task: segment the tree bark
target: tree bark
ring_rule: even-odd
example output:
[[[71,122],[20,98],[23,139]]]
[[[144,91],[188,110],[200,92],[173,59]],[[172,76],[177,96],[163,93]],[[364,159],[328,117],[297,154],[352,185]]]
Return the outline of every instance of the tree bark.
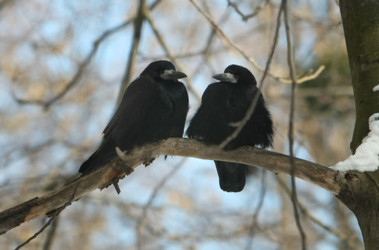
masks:
[[[356,108],[356,121],[353,136],[350,147],[352,152],[356,152],[355,151],[369,131],[368,120],[371,115],[379,112],[379,92],[374,92],[373,89],[379,82],[379,2],[375,0],[362,0],[358,1],[344,0],[340,0],[340,8],[352,79],[352,84],[354,92]],[[354,212],[358,220],[364,240],[365,249],[369,250],[374,249],[378,249],[379,243],[379,170],[375,172],[358,173],[360,172],[349,173],[345,176],[352,181],[345,182],[346,184],[337,197]]]
[[[363,138],[369,133],[368,123],[368,118],[374,113],[379,112],[379,92],[373,92],[373,88],[379,84],[379,2],[376,0],[362,0],[358,1],[344,0],[340,0],[340,8],[347,50],[352,78],[352,83],[356,106],[356,121],[352,141],[350,147],[353,153],[361,143]]]

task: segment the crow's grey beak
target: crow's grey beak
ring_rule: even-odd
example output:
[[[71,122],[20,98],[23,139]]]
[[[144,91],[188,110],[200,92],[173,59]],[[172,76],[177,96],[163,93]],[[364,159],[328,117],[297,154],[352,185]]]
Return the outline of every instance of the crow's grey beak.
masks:
[[[221,74],[217,74],[212,77],[216,79],[218,79],[216,80],[232,83],[236,83],[237,81],[237,79],[233,74],[229,73],[225,73]]]
[[[162,79],[167,80],[175,80],[187,77],[188,76],[184,73],[179,71],[171,70],[165,70],[160,76]]]

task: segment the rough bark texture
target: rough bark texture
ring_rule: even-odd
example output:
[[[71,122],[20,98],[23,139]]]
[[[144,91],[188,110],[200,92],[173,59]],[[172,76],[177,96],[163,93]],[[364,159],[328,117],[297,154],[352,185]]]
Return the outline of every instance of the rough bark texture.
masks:
[[[369,130],[368,125],[368,118],[374,113],[379,112],[379,92],[373,92],[373,87],[379,84],[379,1],[375,0],[362,0],[358,1],[344,0],[340,0],[340,6],[341,14],[344,30],[347,49],[351,73],[356,106],[356,121],[351,146],[352,153],[361,143],[363,138],[367,135]]]
[[[365,249],[368,250],[377,250],[379,245],[379,186],[378,184],[379,172],[377,171],[373,173],[360,173],[356,172],[352,173],[348,173],[344,176],[347,180],[341,191],[337,196],[355,215],[358,221],[364,241]]]
[[[360,144],[369,131],[368,124],[368,118],[373,114],[379,112],[379,92],[373,92],[374,86],[379,85],[379,1],[375,0],[364,0],[358,1],[344,0],[340,0],[340,7],[346,42],[356,106],[356,120],[353,137],[350,147],[353,153]],[[350,173],[345,176],[348,180],[337,197],[349,207],[354,213],[358,220],[364,240],[365,248],[369,250],[374,249],[378,249],[379,243],[379,171],[368,173]]]

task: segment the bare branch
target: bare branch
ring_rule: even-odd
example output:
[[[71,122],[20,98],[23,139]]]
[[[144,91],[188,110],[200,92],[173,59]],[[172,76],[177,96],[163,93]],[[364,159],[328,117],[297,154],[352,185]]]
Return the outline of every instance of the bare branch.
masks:
[[[78,185],[79,184],[75,185],[71,193],[71,195],[69,199],[63,204],[63,206],[57,208],[48,213],[53,213],[50,219],[45,223],[40,230],[36,232],[33,236],[29,237],[26,241],[16,247],[15,250],[21,249],[22,247],[26,245],[34,239],[44,231],[54,220],[58,218],[59,214],[68,206],[70,205],[73,200],[77,190],[78,186]]]
[[[74,76],[68,84],[57,94],[49,100],[30,100],[19,98],[15,96],[13,97],[17,102],[21,104],[32,104],[41,105],[46,110],[50,108],[54,104],[58,101],[69,92],[69,90],[77,84],[81,78],[85,70],[91,61],[93,57],[96,53],[101,43],[110,36],[115,33],[125,28],[129,25],[134,21],[135,17],[132,17],[124,22],[112,28],[107,30],[101,35],[97,38],[93,44],[92,50],[90,52],[86,57],[79,65],[77,70]],[[152,9],[157,6],[157,4],[162,0],[158,0],[153,3],[150,7]]]
[[[294,54],[291,39],[290,27],[289,25],[287,0],[282,0],[282,7],[284,14],[285,29],[287,44],[287,58],[289,67],[289,71],[292,82],[291,89],[290,109],[289,118],[289,127],[288,134],[289,148],[291,164],[291,172],[290,170],[291,178],[292,192],[291,196],[291,200],[293,205],[296,224],[299,231],[301,237],[302,249],[306,250],[307,247],[306,242],[306,236],[301,223],[298,209],[298,205],[296,185],[295,175],[296,168],[296,164],[294,160],[294,152],[293,148],[294,144],[294,136],[293,138],[294,130],[294,123],[295,101],[295,94],[297,82],[296,81],[296,72],[294,60]]]
[[[310,213],[310,212],[306,207],[305,205],[298,201],[298,205],[304,216],[305,216],[311,221],[320,227],[334,235],[342,240],[348,244],[351,248],[352,249],[354,249],[354,247],[351,243],[351,235],[348,235],[344,234],[338,230],[327,225],[326,225],[321,221]],[[284,180],[283,176],[279,175],[277,178],[278,182],[280,185],[285,191],[285,192],[289,197],[291,200],[292,191]]]
[[[242,48],[241,48],[227,36],[208,13],[198,5],[195,1],[196,0],[189,0],[195,7],[209,22],[217,32],[217,33],[222,40],[228,45],[232,47],[238,52],[258,70],[262,72],[264,72],[264,70],[253,58],[249,56],[244,52]],[[308,75],[308,74],[298,79],[297,80],[298,83],[303,83],[303,82],[311,80],[315,78],[323,71],[324,67],[322,64],[316,71],[315,73]],[[288,83],[293,82],[286,77],[277,76],[270,72],[266,73],[274,79],[281,82]]]
[[[48,100],[32,100],[22,99],[14,96],[15,100],[20,104],[32,104],[41,105],[46,110],[50,108],[53,104],[59,100],[73,87],[78,83],[82,76],[86,68],[89,64],[91,60],[96,53],[101,43],[107,38],[111,35],[115,33],[129,25],[134,19],[130,19],[104,32],[100,37],[96,39],[90,52],[86,57],[79,65],[77,70],[74,76],[68,84],[55,96]]]
[[[159,32],[152,18],[148,9],[145,9],[145,17],[146,19],[149,23],[158,41],[161,45],[165,52],[167,56],[174,64],[177,68],[178,70],[183,71],[184,71],[178,62],[169,49],[169,48],[164,40],[164,39]],[[191,91],[198,100],[201,100],[201,96],[193,85],[192,81],[188,78],[186,80],[188,89]]]
[[[126,172],[131,173],[134,168],[146,161],[161,155],[174,155],[212,160],[216,160],[240,163],[258,167],[262,167],[274,172],[289,174],[291,170],[291,160],[287,155],[251,147],[244,147],[236,150],[228,151],[223,151],[217,146],[211,146],[195,140],[179,138],[171,138],[158,143],[146,145],[141,148],[136,148],[125,156],[125,161],[116,158],[108,164],[86,175],[77,177],[74,180],[60,188],[41,197],[37,197],[26,202],[8,209],[0,213],[0,234],[5,232],[17,226],[22,223],[38,217],[44,216],[50,212],[66,206],[72,201],[76,200],[88,193],[98,188],[103,188],[124,177]],[[293,157],[296,167],[295,176],[309,182],[311,182],[335,194],[339,193],[346,182],[344,174],[314,163]]]
[[[29,237],[26,241],[16,247],[15,250],[19,250],[20,249],[31,242],[34,239],[44,231],[56,218],[56,216],[54,216],[50,218],[47,222],[47,223],[44,224],[40,230],[36,232],[33,236]]]
[[[140,2],[137,15],[134,21],[134,35],[132,40],[132,44],[130,52],[126,69],[122,80],[120,89],[117,101],[118,105],[120,103],[125,92],[131,80],[131,77],[135,62],[138,49],[140,42],[141,32],[142,34],[142,28],[143,22],[145,18],[143,9],[145,8],[145,0],[140,0]]]
[[[262,0],[257,6],[251,14],[246,14],[248,15],[243,14],[243,13],[239,8],[238,6],[234,1],[228,0],[228,6],[230,6],[241,16],[242,20],[246,22],[249,19],[259,14],[260,11],[268,4],[269,0]]]
[[[53,221],[51,226],[47,234],[47,236],[43,246],[43,250],[48,250],[52,249],[53,244],[56,234],[59,222],[59,217],[56,217]]]
[[[299,84],[304,83],[304,82],[312,80],[316,78],[322,73],[325,68],[325,66],[324,65],[320,65],[316,71],[314,73],[313,70],[310,70],[306,73],[296,79],[296,83]],[[292,80],[291,79],[283,78],[282,77],[281,82],[289,84],[292,84]]]
[[[147,202],[143,207],[142,214],[138,221],[136,226],[137,238],[137,249],[145,249],[141,246],[143,245],[142,230],[145,225],[146,220],[148,211],[152,204],[158,193],[168,180],[174,175],[175,175],[182,165],[186,159],[187,158],[183,158],[180,162],[178,162],[168,174],[166,174],[156,186],[150,196]]]
[[[250,223],[248,231],[248,235],[249,235],[245,249],[248,250],[252,249],[254,233],[255,233],[255,229],[259,226],[258,223],[258,217],[261,210],[263,206],[264,199],[266,194],[266,172],[264,169],[261,174],[262,174],[261,179],[261,186],[259,198],[257,206],[253,214],[251,223]]]

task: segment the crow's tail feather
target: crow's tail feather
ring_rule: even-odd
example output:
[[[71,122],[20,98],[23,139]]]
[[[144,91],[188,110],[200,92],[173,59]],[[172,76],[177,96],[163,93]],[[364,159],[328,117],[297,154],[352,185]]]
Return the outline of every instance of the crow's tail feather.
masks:
[[[107,145],[103,142],[100,146],[98,150],[96,150],[85,162],[84,161],[80,167],[79,172],[83,174],[86,174],[93,171],[106,164],[110,161],[115,157],[117,156],[117,154],[114,147],[109,145]]]
[[[225,162],[219,161],[215,161],[217,172],[219,177],[219,181],[220,187],[223,190],[227,192],[238,192],[242,191],[245,185],[246,179],[246,172],[247,166],[243,164]]]

